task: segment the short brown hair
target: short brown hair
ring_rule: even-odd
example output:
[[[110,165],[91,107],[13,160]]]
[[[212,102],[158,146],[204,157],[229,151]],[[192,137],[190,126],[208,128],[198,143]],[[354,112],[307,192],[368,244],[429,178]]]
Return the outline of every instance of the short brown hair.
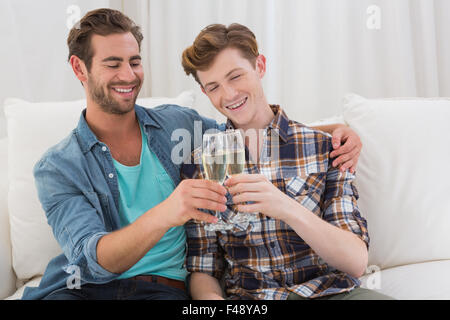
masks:
[[[237,23],[233,23],[227,27],[222,24],[212,24],[203,29],[196,38],[193,45],[185,49],[182,55],[182,65],[187,75],[192,74],[196,81],[202,86],[197,76],[197,70],[203,71],[209,68],[215,57],[223,50],[227,48],[234,48],[239,49],[243,57],[245,58],[255,67],[256,59],[259,55],[257,42],[254,33],[246,27]]]
[[[143,38],[140,28],[128,17],[119,11],[106,8],[89,11],[70,31],[67,41],[69,49],[69,61],[72,54],[83,60],[88,70],[90,70],[94,53],[91,47],[91,39],[93,34],[104,36],[116,33],[122,33],[131,32],[137,41],[140,49]]]

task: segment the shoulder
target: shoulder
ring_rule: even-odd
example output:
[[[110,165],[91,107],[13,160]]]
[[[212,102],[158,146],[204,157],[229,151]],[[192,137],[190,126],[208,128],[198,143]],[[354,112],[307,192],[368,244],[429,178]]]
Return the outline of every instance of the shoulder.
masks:
[[[327,154],[333,150],[331,141],[333,137],[327,133],[307,126],[296,121],[290,120],[289,124],[288,133],[288,140],[292,143],[296,143],[306,148],[305,150],[308,150],[323,154]]]
[[[71,133],[57,144],[49,148],[42,156],[34,166],[34,173],[38,172],[39,170],[43,170],[51,168],[55,170],[59,167],[65,166],[69,164],[74,164],[79,163],[83,155],[81,148],[78,142],[76,130],[75,128]]]
[[[280,153],[280,157],[287,168],[289,167],[297,173],[300,171],[307,174],[321,172],[327,172],[330,161],[330,152],[332,151],[331,136],[326,133],[309,127],[297,122],[291,120],[287,129],[285,142],[279,146]],[[285,172],[290,171],[286,169]]]
[[[202,124],[205,129],[214,128],[218,126],[217,122],[213,119],[207,118],[202,116],[194,109],[177,105],[171,104],[165,104],[152,108],[147,108],[139,106],[138,107],[145,111],[149,116],[161,126],[167,126],[172,128],[176,127],[181,128],[190,128],[194,126],[196,121]]]

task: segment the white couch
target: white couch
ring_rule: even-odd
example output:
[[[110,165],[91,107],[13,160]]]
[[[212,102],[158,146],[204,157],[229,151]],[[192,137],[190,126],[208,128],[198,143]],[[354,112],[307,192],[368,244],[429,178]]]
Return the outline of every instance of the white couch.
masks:
[[[367,219],[371,240],[367,274],[361,278],[364,287],[374,289],[398,299],[450,299],[450,244],[450,171],[447,167],[450,157],[450,134],[447,128],[450,117],[450,100],[445,98],[433,99],[404,98],[370,100],[352,94],[345,96],[342,115],[315,123],[345,122],[359,134],[363,142],[363,148],[357,170],[356,184],[360,195],[359,204],[363,216]],[[15,99],[6,101],[8,137],[0,140],[0,299],[16,299],[21,297],[25,285],[37,286],[49,260],[61,251],[52,234],[38,200],[31,169],[46,149],[60,140],[76,125],[85,101],[34,104]],[[172,103],[188,106],[194,105],[194,94],[186,91],[176,98],[143,99],[139,102],[145,106],[153,106],[164,103]]]

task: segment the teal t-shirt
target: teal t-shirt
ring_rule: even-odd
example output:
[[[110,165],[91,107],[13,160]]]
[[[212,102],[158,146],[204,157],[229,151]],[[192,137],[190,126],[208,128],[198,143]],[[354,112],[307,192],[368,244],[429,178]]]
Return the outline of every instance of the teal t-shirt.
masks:
[[[173,182],[156,156],[149,148],[147,142],[147,137],[141,127],[142,143],[142,147],[140,161],[139,165],[131,167],[123,165],[117,161],[113,160],[118,179],[120,195],[119,206],[119,210],[121,226],[123,227],[133,222],[140,216],[164,200],[171,194],[175,187]],[[183,226],[170,228],[153,248],[131,268],[119,276],[119,280],[139,275],[154,274],[177,280],[185,280],[187,273],[184,265],[186,250],[186,240],[185,231]]]

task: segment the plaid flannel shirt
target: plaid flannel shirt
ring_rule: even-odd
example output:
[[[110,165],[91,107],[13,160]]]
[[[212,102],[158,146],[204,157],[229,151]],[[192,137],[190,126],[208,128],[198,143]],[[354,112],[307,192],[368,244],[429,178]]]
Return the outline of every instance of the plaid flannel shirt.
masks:
[[[191,220],[186,225],[188,248],[186,264],[188,272],[202,272],[220,279],[224,276],[226,293],[229,299],[287,299],[288,295],[292,292],[304,297],[312,298],[349,291],[361,285],[359,280],[326,264],[292,228],[282,221],[268,217],[257,212],[258,219],[244,226],[235,225],[231,231],[204,231],[204,223]],[[263,149],[262,155],[273,155],[272,151],[278,151],[278,159],[266,161],[262,157],[259,162],[254,164],[247,162],[244,172],[263,174],[279,189],[321,218],[335,226],[354,233],[369,246],[369,238],[366,220],[361,216],[357,205],[358,193],[353,184],[354,175],[347,171],[343,173],[331,166],[332,160],[329,155],[332,150],[330,134],[312,129],[289,119],[279,106],[271,105],[275,117],[265,130]],[[183,164],[182,169],[182,178],[204,178],[204,173],[201,163],[201,150],[197,149],[193,151],[192,164]],[[228,193],[227,211],[222,214],[225,220],[235,213]],[[231,128],[232,124],[229,120],[226,127]],[[248,150],[246,156],[248,161]]]

